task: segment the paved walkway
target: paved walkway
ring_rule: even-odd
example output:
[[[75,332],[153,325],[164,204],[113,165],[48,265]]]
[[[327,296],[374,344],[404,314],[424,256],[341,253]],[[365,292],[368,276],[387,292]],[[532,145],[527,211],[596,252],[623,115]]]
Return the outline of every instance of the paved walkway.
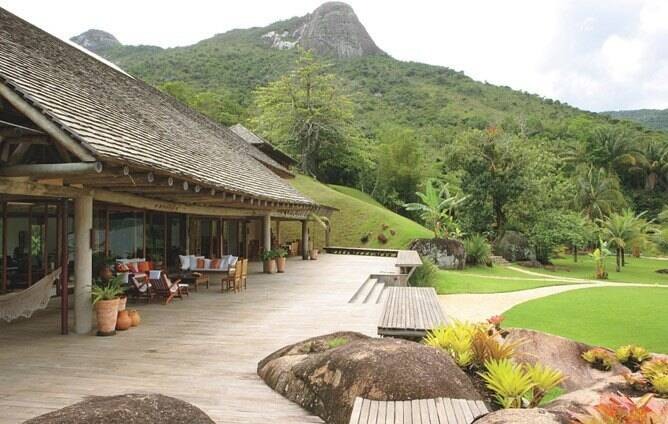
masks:
[[[331,255],[324,254],[318,261],[289,260],[286,274],[250,274],[247,291],[238,294],[220,293],[219,286],[192,294],[190,298],[167,305],[138,305],[143,320],[141,326],[113,337],[59,336],[59,312],[57,308],[39,312],[31,320],[20,320],[10,325],[0,324],[0,423],[17,423],[34,416],[74,403],[90,395],[109,395],[133,392],[157,392],[192,402],[219,423],[313,423],[322,421],[271,390],[255,373],[258,361],[279,348],[306,338],[341,330],[359,331],[374,337],[381,304],[348,304],[348,300],[371,273],[392,272],[395,258]]]

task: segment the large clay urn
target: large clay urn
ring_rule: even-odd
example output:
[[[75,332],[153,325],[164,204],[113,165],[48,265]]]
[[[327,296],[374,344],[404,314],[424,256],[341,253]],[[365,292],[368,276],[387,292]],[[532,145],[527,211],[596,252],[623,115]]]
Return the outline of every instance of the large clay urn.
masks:
[[[286,272],[285,271],[286,265],[286,257],[278,257],[277,259],[276,257],[277,272],[282,273]]]
[[[134,327],[138,326],[141,322],[141,318],[139,312],[136,310],[130,310],[128,314],[131,320],[131,326]]]
[[[130,328],[132,324],[132,320],[129,315],[128,311],[124,309],[125,310],[120,310],[118,313],[116,325],[116,330],[123,331],[124,331]]]
[[[95,305],[98,332],[97,333],[98,336],[108,336],[115,335],[116,322],[117,320],[119,299],[117,298],[112,300],[100,300]]]
[[[126,309],[127,299],[127,295],[122,295],[119,297],[118,312],[123,311]]]
[[[264,273],[266,273],[271,274],[276,273],[277,263],[276,259],[269,259],[271,260],[267,260],[263,261],[263,269]]]
[[[309,252],[311,261],[312,260],[317,260],[318,258],[319,250],[317,249],[311,249]]]

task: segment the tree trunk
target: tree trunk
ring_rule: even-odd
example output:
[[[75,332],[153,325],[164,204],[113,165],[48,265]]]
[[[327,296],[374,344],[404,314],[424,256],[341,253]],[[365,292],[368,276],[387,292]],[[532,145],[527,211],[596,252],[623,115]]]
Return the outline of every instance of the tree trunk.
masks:
[[[574,262],[577,263],[578,261],[578,249],[576,245],[574,243],[573,245],[573,254]]]
[[[625,265],[625,249],[623,248],[621,248],[621,264],[623,268]]]
[[[619,272],[621,271],[621,250],[622,249],[618,248],[616,250],[616,271]]]

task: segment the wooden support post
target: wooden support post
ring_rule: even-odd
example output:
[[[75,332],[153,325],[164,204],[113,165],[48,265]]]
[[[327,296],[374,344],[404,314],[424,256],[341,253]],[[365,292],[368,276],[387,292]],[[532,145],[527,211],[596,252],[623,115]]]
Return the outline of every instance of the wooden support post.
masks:
[[[3,253],[2,262],[3,266],[1,280],[0,292],[6,292],[7,288],[8,267],[7,252],[8,245],[7,234],[7,214],[8,204],[5,200],[2,204],[2,255]]]
[[[185,216],[185,232],[186,244],[185,248],[186,252],[186,255],[190,255],[190,221],[189,216],[187,213]]]
[[[48,249],[47,245],[48,239],[48,232],[49,210],[49,204],[45,202],[44,207],[44,222],[42,238],[42,252],[43,270],[44,276],[48,275],[49,271],[48,264]]]
[[[90,235],[92,228],[93,200],[91,196],[86,195],[74,199],[74,207],[75,255],[75,332],[78,334],[85,334],[90,332],[92,328],[92,280],[93,276],[92,269],[92,252],[90,242]]]
[[[309,260],[309,241],[308,224],[308,220],[301,221],[302,227],[301,245],[302,255],[303,260]]]
[[[27,239],[28,247],[27,256],[27,269],[28,287],[32,286],[32,209],[32,205],[28,207],[28,224]]]
[[[278,220],[276,220],[276,237],[277,243],[280,248],[281,245],[281,240],[280,225],[280,221]]]
[[[271,250],[271,217],[269,213],[263,217],[263,247],[265,252]]]
[[[68,265],[69,261],[68,254],[68,244],[67,239],[68,225],[68,220],[67,199],[64,199],[60,207],[59,242],[61,268],[60,283],[61,309],[61,334],[67,335],[69,331],[68,316],[69,309],[68,288]]]

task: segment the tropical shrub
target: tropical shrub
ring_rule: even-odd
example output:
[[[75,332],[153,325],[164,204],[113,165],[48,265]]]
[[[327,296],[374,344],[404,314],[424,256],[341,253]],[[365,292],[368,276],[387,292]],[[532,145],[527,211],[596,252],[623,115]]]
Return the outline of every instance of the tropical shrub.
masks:
[[[601,348],[593,348],[583,353],[582,357],[584,360],[592,365],[592,367],[600,370],[607,371],[611,369],[615,361],[615,357],[613,353],[605,349]]]
[[[487,322],[493,326],[494,326],[495,330],[499,332],[503,331],[502,330],[501,325],[502,323],[505,319],[505,317],[501,315],[494,315],[487,319]]]
[[[363,234],[360,239],[361,243],[365,244],[368,243],[369,240],[371,235],[371,232],[366,232],[368,233]]]
[[[464,240],[463,242],[466,254],[466,263],[472,265],[478,265],[480,264],[491,265],[490,259],[491,251],[491,246],[485,237],[481,235],[474,235]]]
[[[497,360],[492,359],[484,362],[485,372],[479,374],[485,382],[488,389],[494,392],[496,401],[504,408],[537,407],[545,397],[547,393],[558,387],[566,378],[561,371],[550,368],[539,363],[532,365],[527,364],[523,365],[517,364],[508,358]]]
[[[647,350],[641,346],[631,345],[625,345],[627,346],[622,346],[615,351],[615,355],[618,361],[634,372],[638,371],[642,363],[650,358],[651,356]]]
[[[422,266],[416,268],[411,276],[409,280],[410,285],[414,286],[423,287],[431,287],[435,285],[437,281],[438,273],[438,268],[431,259],[423,257],[422,260]]]
[[[94,283],[92,289],[92,303],[95,304],[100,301],[112,300],[117,298],[124,293],[121,277],[117,276],[105,283],[99,280]]]
[[[476,330],[473,334],[471,347],[474,354],[475,363],[479,364],[483,364],[490,360],[496,360],[509,359],[514,355],[516,347],[521,343],[519,342],[511,342],[503,340],[496,332],[490,331],[482,331]]]
[[[668,359],[660,358],[656,358],[645,362],[640,366],[640,371],[644,378],[648,381],[651,388],[653,390],[658,394],[662,396],[668,396]]]
[[[627,396],[620,394],[604,394],[599,404],[593,407],[586,408],[586,414],[573,414],[573,424],[668,424],[668,405],[662,406],[654,400],[652,394],[647,394],[635,402]]]

